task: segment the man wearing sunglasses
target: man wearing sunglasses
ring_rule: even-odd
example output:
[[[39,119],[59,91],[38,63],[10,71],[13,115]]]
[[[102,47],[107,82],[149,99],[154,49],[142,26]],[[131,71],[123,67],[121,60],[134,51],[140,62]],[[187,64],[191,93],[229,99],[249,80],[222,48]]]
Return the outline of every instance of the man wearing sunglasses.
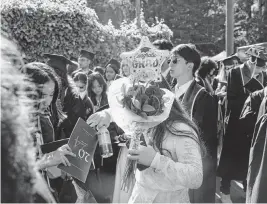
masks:
[[[203,181],[202,186],[198,189],[189,191],[190,198],[190,202],[195,203],[215,203],[216,179],[217,150],[217,107],[214,99],[195,79],[195,71],[199,68],[201,60],[199,53],[194,44],[180,44],[171,50],[171,56],[169,65],[170,69],[170,75],[177,80],[177,84],[175,87],[175,93],[176,97],[184,106],[188,111],[192,120],[196,121],[202,133],[201,137],[207,149],[207,154],[203,158]]]
[[[224,197],[228,203],[231,202],[230,195],[230,186],[231,180],[238,180],[243,182],[244,191],[246,191],[246,180],[248,165],[250,145],[250,140],[240,120],[240,115],[246,99],[252,92],[263,89],[267,84],[267,78],[265,70],[265,64],[267,60],[267,53],[266,48],[259,46],[252,46],[246,53],[250,58],[243,64],[230,70],[227,81],[227,99],[228,101],[226,115],[227,120],[226,129],[221,157],[218,172],[222,179],[220,188],[222,197]]]

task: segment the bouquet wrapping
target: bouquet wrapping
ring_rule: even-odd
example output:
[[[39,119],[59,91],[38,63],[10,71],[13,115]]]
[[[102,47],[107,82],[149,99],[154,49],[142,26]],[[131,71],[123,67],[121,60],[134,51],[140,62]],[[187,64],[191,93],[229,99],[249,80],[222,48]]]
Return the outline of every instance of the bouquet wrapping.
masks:
[[[126,134],[130,136],[130,144],[129,148],[138,150],[139,148],[141,135],[146,132],[149,128],[153,128],[168,118],[174,99],[175,98],[173,93],[166,89],[161,89],[151,82],[145,83],[134,83],[128,78],[122,78],[114,81],[109,88],[108,99],[109,104],[111,111],[111,116],[114,121]],[[126,165],[126,169],[123,178],[122,186],[122,190],[128,191],[130,186],[132,185],[135,180],[135,174],[137,162],[136,161],[128,160]]]

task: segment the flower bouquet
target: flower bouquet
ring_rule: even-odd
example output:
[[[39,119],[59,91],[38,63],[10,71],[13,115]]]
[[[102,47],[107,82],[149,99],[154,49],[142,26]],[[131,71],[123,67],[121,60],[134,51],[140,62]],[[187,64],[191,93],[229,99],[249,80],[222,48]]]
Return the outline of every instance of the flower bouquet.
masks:
[[[161,89],[156,85],[152,82],[143,83],[137,82],[133,82],[128,78],[122,78],[113,82],[109,89],[108,97],[109,105],[111,110],[111,114],[114,121],[118,126],[124,130],[125,134],[130,135],[130,142],[129,149],[134,149],[138,150],[140,143],[140,138],[143,133],[147,132],[148,129],[156,126],[165,120],[166,120],[169,115],[170,111],[174,98],[174,94],[166,89]],[[137,163],[137,161],[127,160],[126,168],[123,176],[122,183],[122,190],[128,192],[129,188],[135,180],[135,174]]]

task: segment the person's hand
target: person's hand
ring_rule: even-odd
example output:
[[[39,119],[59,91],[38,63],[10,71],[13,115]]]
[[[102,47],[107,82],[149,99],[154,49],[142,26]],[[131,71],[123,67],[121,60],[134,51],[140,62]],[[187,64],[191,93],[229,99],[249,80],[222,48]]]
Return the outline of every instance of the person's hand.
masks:
[[[215,93],[218,97],[222,97],[222,98],[226,96],[227,94],[226,90],[226,86],[221,87],[220,89],[216,89]]]
[[[136,160],[139,163],[146,166],[150,166],[156,154],[156,152],[152,146],[143,146],[141,145],[139,150],[128,150],[128,154],[129,153],[127,157],[132,160]]]
[[[221,92],[217,92],[216,94],[218,97],[222,97],[222,98],[226,96],[228,94],[224,91],[219,91]]]
[[[109,127],[109,126],[111,122],[111,116],[105,111],[107,110],[103,110],[103,111],[98,112],[91,115],[87,120],[87,124],[89,124],[92,128],[96,127],[97,130],[101,129],[103,126],[108,127]]]
[[[55,151],[48,154],[47,161],[47,165],[51,167],[51,166],[55,166],[62,163],[63,164],[66,166],[71,166],[70,162],[69,161],[66,156],[67,155],[69,155],[75,157],[77,156],[73,153],[72,152],[71,148],[67,145],[69,144],[66,144],[62,146]]]

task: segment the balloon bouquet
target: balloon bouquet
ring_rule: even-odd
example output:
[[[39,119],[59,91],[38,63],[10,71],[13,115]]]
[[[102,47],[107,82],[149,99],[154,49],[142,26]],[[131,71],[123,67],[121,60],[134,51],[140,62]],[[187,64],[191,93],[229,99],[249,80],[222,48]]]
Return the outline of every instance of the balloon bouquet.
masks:
[[[163,63],[169,55],[168,51],[157,50],[146,36],[141,39],[140,45],[135,50],[121,54],[122,64],[128,63],[128,67],[130,68],[130,75],[128,76],[114,81],[109,89],[108,98],[109,105],[111,110],[111,114],[114,121],[130,138],[129,147],[131,149],[138,149],[140,145],[140,137],[150,129],[165,121],[169,115],[172,104],[175,96],[167,89],[160,89],[156,83],[161,81],[161,67]],[[126,166],[122,180],[121,190],[128,192],[135,182],[135,174],[137,167],[136,161],[131,160],[127,160]],[[148,142],[146,136],[144,141]]]

